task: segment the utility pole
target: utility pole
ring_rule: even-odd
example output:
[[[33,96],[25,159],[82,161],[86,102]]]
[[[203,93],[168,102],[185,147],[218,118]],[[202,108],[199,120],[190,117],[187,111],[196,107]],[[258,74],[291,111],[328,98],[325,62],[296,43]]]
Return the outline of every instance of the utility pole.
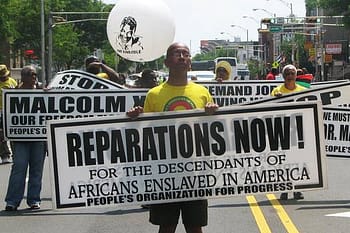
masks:
[[[45,58],[45,22],[44,5],[44,0],[41,0],[41,77],[43,82],[45,87],[47,83],[46,77],[46,73]]]
[[[278,0],[281,2],[285,4],[290,10],[290,17],[293,18],[294,16],[293,12],[293,8],[292,3],[288,3],[287,1],[283,0]],[[268,1],[270,0],[266,0]]]
[[[52,79],[52,48],[53,38],[52,32],[54,25],[53,26],[53,21],[52,12],[50,12],[48,22],[48,72],[46,78],[46,83],[49,83]]]
[[[231,27],[238,27],[246,31],[246,63],[248,63],[249,55],[249,51],[248,44],[249,40],[248,35],[249,32],[248,29],[243,27],[239,25],[231,25]]]
[[[321,59],[321,80],[324,81],[328,81],[326,80],[325,80],[324,69],[324,65],[325,55],[324,48],[323,31],[323,20],[321,17],[320,21],[320,25],[319,28],[320,26],[319,32],[320,32],[319,36],[320,40]]]

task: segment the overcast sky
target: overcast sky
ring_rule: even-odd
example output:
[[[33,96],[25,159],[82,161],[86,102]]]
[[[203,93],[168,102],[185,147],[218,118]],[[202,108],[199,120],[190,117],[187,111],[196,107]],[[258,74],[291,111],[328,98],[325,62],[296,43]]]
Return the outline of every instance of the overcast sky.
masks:
[[[258,41],[258,34],[257,30],[260,26],[259,21],[263,18],[267,18],[274,14],[278,17],[286,17],[290,15],[292,6],[293,14],[299,17],[305,17],[305,0],[216,0],[163,0],[169,7],[173,14],[175,20],[176,32],[174,41],[180,41],[190,46],[193,54],[198,53],[200,46],[200,40],[206,40],[223,39],[233,41],[235,36],[241,38],[241,41],[246,41],[247,30],[248,28],[248,39],[254,41]],[[106,3],[116,4],[119,0],[102,0]],[[241,27],[232,27],[229,25],[240,25]],[[265,9],[261,10],[253,11],[254,8]],[[244,19],[243,16],[249,16]]]

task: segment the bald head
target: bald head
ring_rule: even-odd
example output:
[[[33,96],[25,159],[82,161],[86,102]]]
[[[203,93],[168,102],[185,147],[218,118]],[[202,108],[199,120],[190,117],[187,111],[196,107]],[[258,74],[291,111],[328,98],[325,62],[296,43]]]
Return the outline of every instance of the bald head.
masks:
[[[177,42],[172,43],[169,47],[168,47],[166,55],[167,58],[171,55],[173,50],[177,49],[183,47],[181,48],[186,48],[189,52],[189,50],[188,46],[183,43]]]

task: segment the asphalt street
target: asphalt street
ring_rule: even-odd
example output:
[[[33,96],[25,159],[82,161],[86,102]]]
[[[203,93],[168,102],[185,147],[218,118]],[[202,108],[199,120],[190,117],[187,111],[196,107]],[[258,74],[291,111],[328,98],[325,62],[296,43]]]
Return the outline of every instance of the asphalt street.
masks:
[[[323,190],[304,192],[305,200],[297,200],[280,201],[275,199],[280,195],[261,195],[241,197],[213,199],[209,200],[209,225],[203,229],[205,233],[227,233],[242,232],[257,233],[261,232],[266,233],[270,232],[279,233],[287,232],[314,233],[348,233],[350,228],[350,188],[349,177],[350,159],[344,158],[327,157],[327,166],[328,188]],[[28,210],[24,199],[17,212],[9,212],[3,211],[5,205],[4,201],[11,164],[0,165],[0,198],[2,202],[0,214],[0,233],[62,233],[113,233],[157,233],[157,227],[152,225],[148,222],[148,210],[137,206],[110,207],[106,208],[70,209],[58,210],[52,209],[51,189],[49,167],[47,159],[45,166],[42,195],[42,206],[40,210]],[[176,233],[185,233],[184,226],[180,223]]]

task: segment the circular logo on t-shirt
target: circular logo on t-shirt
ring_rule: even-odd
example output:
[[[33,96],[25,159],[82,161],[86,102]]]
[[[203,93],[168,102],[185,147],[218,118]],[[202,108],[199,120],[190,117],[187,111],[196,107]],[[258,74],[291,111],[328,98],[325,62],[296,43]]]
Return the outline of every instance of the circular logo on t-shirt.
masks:
[[[166,103],[164,107],[164,111],[171,111],[186,110],[195,109],[196,107],[193,101],[187,97],[185,96],[179,96],[171,99]]]

